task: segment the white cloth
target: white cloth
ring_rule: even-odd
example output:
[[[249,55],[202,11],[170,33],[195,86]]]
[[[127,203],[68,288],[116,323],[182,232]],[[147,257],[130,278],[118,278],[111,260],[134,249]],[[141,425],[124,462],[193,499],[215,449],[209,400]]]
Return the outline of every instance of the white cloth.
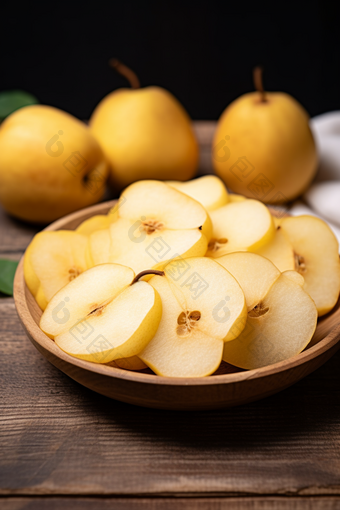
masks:
[[[315,138],[320,160],[319,168],[315,179],[312,185],[305,193],[303,197],[305,203],[300,200],[296,201],[288,211],[292,215],[310,214],[318,217],[327,222],[332,229],[338,240],[340,246],[340,111],[336,111],[317,116],[311,119],[310,125]]]

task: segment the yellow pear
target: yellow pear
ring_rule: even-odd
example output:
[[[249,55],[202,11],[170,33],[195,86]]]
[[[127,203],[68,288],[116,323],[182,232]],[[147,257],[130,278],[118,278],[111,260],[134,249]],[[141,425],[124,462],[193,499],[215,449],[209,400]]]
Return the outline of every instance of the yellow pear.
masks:
[[[316,305],[319,316],[326,314],[334,307],[339,297],[340,287],[340,264],[338,251],[339,247],[338,242],[334,234],[328,225],[320,219],[312,216],[305,215],[301,216],[284,218],[281,223],[281,229],[288,238],[294,250],[295,268],[304,278],[304,290],[309,293]]]
[[[0,201],[7,212],[23,220],[41,223],[47,223],[71,212],[98,202],[102,197],[108,172],[108,165],[99,144],[85,124],[67,113],[52,107],[41,105],[34,105],[19,109],[7,118],[0,127]]]
[[[138,356],[146,364],[158,375],[173,377],[202,377],[213,373],[221,363],[224,342],[232,341],[235,337],[235,324],[238,324],[238,333],[245,324],[247,312],[244,295],[239,285],[229,272],[213,260],[206,257],[197,257],[184,260],[187,265],[185,272],[180,261],[172,261],[166,266],[164,276],[153,276],[149,282],[152,287],[158,291],[162,301],[163,313],[159,327],[154,337]]]
[[[208,175],[186,182],[176,181],[167,181],[166,183],[172,187],[190,196],[202,204],[207,211],[213,211],[225,205],[229,202],[229,198],[227,190],[222,180],[213,175]]]
[[[129,89],[120,89],[111,93],[102,100],[94,111],[90,120],[90,126],[93,134],[97,139],[111,164],[111,182],[120,189],[137,180],[144,179],[170,179],[187,180],[193,177],[196,171],[198,163],[198,147],[188,114],[171,93],[159,87],[152,87],[140,88],[135,76],[131,79],[131,71],[126,72],[126,68],[116,61],[115,66],[117,70],[129,78],[135,88]]]
[[[228,106],[219,120],[213,143],[213,165],[217,174],[233,192],[270,203],[281,203],[299,196],[308,187],[314,176],[317,168],[318,158],[315,143],[309,125],[309,116],[302,106],[289,95],[281,92],[271,93],[264,92],[259,71],[257,69],[255,83],[259,91],[243,95]]]
[[[129,268],[115,264],[102,264],[86,271],[59,291],[51,300],[41,318],[40,326],[43,331],[55,340],[56,344],[63,350],[74,357],[98,363],[105,363],[118,359],[135,356],[144,349],[156,332],[162,315],[162,303],[157,291],[145,281],[138,281],[140,275],[135,276],[134,272]]]

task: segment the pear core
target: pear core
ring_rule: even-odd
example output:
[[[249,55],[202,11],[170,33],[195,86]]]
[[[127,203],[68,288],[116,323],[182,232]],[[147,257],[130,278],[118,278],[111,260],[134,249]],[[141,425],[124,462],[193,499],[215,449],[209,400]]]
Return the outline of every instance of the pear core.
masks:
[[[305,274],[307,269],[306,266],[304,257],[294,252],[295,270],[302,275],[304,275]]]
[[[105,310],[106,306],[112,302],[112,299],[109,299],[100,304],[95,304],[91,306],[92,310],[88,313],[87,317],[92,316],[100,316],[103,312]]]
[[[263,302],[259,302],[255,307],[248,312],[248,316],[252,318],[258,318],[264,315],[269,311],[269,307],[265,306]]]
[[[70,268],[68,272],[69,273],[69,277],[68,278],[70,282],[80,275],[83,271],[82,269],[76,266],[74,266]]]
[[[145,231],[148,235],[153,233],[157,231],[161,231],[164,227],[164,223],[161,222],[155,219],[147,219],[143,221],[141,226],[140,229]]]
[[[222,247],[226,244],[228,243],[228,239],[224,238],[220,238],[222,239],[211,239],[211,240],[208,245],[208,250],[210,250],[214,252],[216,252]]]
[[[196,310],[191,312],[187,310],[185,312],[181,312],[177,320],[178,325],[176,331],[179,336],[186,336],[190,334],[190,333],[195,327],[197,323],[201,317],[201,312]]]

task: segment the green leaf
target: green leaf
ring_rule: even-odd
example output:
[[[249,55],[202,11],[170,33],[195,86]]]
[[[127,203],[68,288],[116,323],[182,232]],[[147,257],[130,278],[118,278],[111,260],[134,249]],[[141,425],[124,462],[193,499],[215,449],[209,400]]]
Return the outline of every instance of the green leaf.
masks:
[[[19,90],[13,90],[7,91],[0,92],[0,122],[16,110],[22,107],[30,105],[39,103],[36,97],[29,93]]]
[[[12,296],[13,294],[13,285],[14,277],[18,263],[18,262],[11,260],[4,259],[0,259],[0,292]]]

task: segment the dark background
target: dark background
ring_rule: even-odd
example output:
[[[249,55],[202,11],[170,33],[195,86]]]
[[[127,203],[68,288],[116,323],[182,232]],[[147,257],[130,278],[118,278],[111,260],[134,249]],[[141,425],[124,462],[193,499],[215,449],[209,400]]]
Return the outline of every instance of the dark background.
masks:
[[[265,67],[264,83],[267,90],[281,90],[289,93],[301,102],[312,116],[331,110],[340,109],[340,46],[339,37],[340,15],[339,2],[253,2],[248,5],[241,2],[189,1],[173,2],[152,1],[134,2],[128,0],[106,4],[94,1],[70,4],[59,3],[30,4],[23,10],[21,4],[10,5],[2,15],[1,31],[1,75],[0,90],[20,88],[35,94],[42,103],[53,105],[69,112],[82,119],[86,119],[103,96],[115,89],[126,85],[125,80],[108,67],[109,57],[117,57],[137,72],[143,86],[157,85],[167,88],[180,100],[194,119],[217,119],[227,105],[240,95],[253,89],[252,68],[259,63]]]

